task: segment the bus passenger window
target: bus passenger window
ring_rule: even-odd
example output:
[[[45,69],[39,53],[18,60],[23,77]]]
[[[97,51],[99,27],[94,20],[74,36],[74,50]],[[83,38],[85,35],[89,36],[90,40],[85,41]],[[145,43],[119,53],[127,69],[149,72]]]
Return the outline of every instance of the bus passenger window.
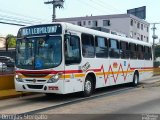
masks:
[[[144,56],[145,60],[152,60],[152,56],[151,49],[150,47],[144,46]]]
[[[129,57],[129,47],[128,42],[121,41],[120,44],[120,54],[122,59],[128,59]]]
[[[110,46],[109,51],[109,56],[112,58],[119,58],[120,57],[119,50],[119,42],[117,40],[113,39],[109,39],[109,48]]]
[[[152,60],[152,49],[153,48],[149,47],[149,52],[148,50],[150,60]]]
[[[90,58],[96,57],[95,56],[95,52],[94,41],[94,37],[91,35],[87,34],[83,34],[81,35],[82,43],[82,51],[83,57]]]
[[[65,58],[65,63],[68,64],[73,64],[78,63],[76,64],[80,63],[81,59],[80,48],[80,40],[78,36],[65,35],[65,45],[64,43],[65,47],[64,45],[65,50],[64,48]]]
[[[107,39],[102,37],[97,37],[95,38],[96,50],[96,57],[99,58],[107,58],[108,56],[108,46]]]
[[[144,58],[144,57],[143,53],[144,55],[143,50],[143,46],[141,45],[137,45],[137,49],[138,47],[137,51],[138,59],[143,60]]]
[[[136,44],[132,43],[130,43],[129,46],[130,54],[130,58],[133,59],[137,59],[137,48]]]

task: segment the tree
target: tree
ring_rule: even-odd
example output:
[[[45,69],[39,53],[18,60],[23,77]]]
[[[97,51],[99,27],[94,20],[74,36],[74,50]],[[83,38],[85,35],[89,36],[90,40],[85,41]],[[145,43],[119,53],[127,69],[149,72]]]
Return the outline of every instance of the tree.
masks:
[[[8,48],[15,48],[16,46],[16,37],[14,35],[8,34],[6,38],[6,50],[8,50]]]
[[[158,57],[160,57],[160,45],[157,45],[155,48],[155,55],[156,59]]]

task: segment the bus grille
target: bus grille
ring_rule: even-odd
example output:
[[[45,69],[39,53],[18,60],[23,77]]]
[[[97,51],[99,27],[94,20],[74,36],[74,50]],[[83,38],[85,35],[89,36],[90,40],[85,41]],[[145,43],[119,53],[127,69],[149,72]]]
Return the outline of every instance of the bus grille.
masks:
[[[34,80],[32,79],[25,79],[26,82],[32,82],[32,84]],[[46,82],[46,80],[36,80],[36,82]]]
[[[28,85],[27,84],[28,88],[33,89],[42,89],[43,87],[43,85]]]

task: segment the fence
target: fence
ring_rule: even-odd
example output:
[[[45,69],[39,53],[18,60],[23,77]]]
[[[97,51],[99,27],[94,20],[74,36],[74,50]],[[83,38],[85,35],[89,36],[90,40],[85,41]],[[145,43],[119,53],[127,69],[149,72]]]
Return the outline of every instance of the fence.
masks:
[[[14,74],[14,68],[15,54],[15,49],[12,49],[7,51],[3,50],[0,50],[0,75],[3,75]],[[10,61],[10,62],[8,61],[12,59],[14,61]]]
[[[154,62],[154,67],[153,74],[156,75],[160,75],[160,62],[159,61],[155,61],[157,62]]]
[[[15,49],[11,50],[7,50],[9,51],[1,50],[0,51],[0,56],[6,56],[11,58],[15,60],[15,53],[16,55]]]

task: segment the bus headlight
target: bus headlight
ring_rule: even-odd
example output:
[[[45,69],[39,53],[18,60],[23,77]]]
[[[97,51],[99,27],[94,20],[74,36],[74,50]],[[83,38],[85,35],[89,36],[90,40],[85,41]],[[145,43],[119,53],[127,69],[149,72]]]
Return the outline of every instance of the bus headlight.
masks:
[[[53,76],[49,79],[47,83],[53,83],[57,82],[60,78],[62,74],[63,73],[57,73],[57,74]]]
[[[22,77],[21,79],[19,75],[16,75],[15,78],[18,82],[23,82]]]

